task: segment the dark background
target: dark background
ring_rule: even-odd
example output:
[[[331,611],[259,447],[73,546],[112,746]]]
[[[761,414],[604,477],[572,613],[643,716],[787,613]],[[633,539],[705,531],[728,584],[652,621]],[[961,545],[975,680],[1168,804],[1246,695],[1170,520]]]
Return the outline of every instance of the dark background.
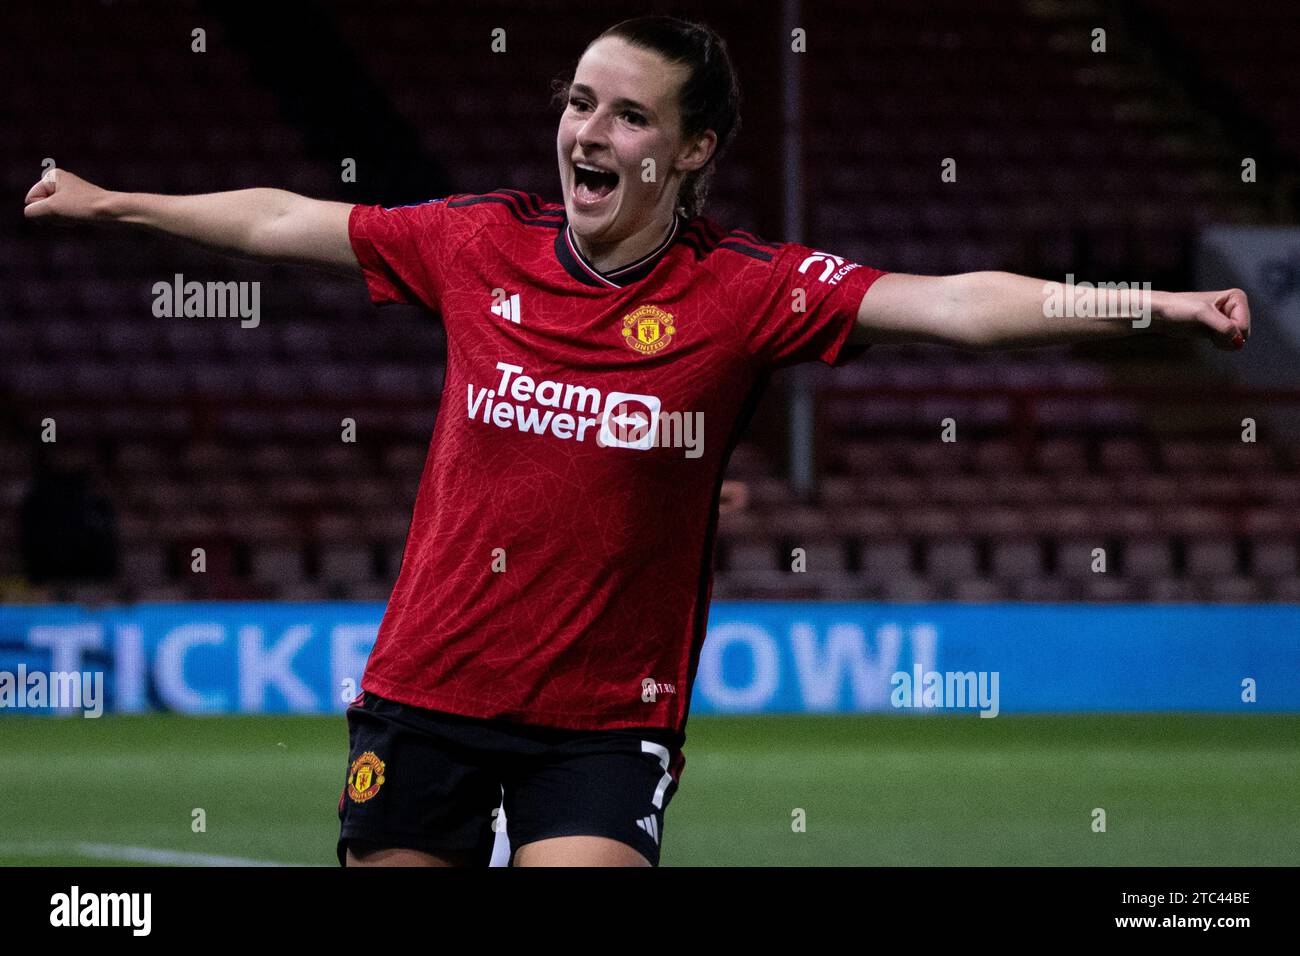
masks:
[[[147,2],[6,4],[0,11],[0,170],[10,211],[0,218],[0,598],[10,602],[213,598],[386,599],[398,565],[440,390],[444,345],[438,323],[414,308],[373,309],[358,282],[226,258],[128,230],[42,230],[21,219],[22,198],[49,159],[105,188],[181,193],[273,185],[332,200],[393,204],[508,185],[558,199],[550,81],[569,73],[588,40],[621,18],[655,11],[703,18],[727,39],[743,80],[743,129],[717,177],[707,214],[723,224],[808,243],[886,270],[940,274],[989,269],[1192,288],[1196,233],[1208,223],[1295,224],[1300,138],[1293,114],[1300,23],[1292,3],[861,3],[805,2],[795,20],[807,31],[807,53],[791,53],[780,3],[207,3]],[[968,600],[1300,600],[1296,558],[1300,447],[1279,433],[1243,445],[1239,422],[1288,397],[1252,390],[1249,348],[1230,383],[1199,344],[1148,338],[986,355],[932,347],[874,349],[847,370],[810,369],[818,410],[818,495],[796,506],[787,479],[785,381],[778,381],[731,469],[750,491],[749,509],[723,519],[716,596]],[[261,281],[263,324],[154,318],[151,287],[180,271],[188,280]],[[781,111],[782,84],[799,56],[801,107],[787,130]],[[1117,574],[1090,578],[1079,562],[1099,542],[1114,550]],[[809,547],[818,573],[794,578],[782,569],[792,543]],[[780,144],[796,131],[802,137],[803,177],[790,183]],[[804,199],[803,235],[786,233],[787,185]],[[963,423],[957,447],[936,442],[937,421],[950,414]],[[359,420],[357,444],[337,440],[341,417]],[[191,548],[208,550],[208,574],[189,573]],[[1240,181],[1244,156],[1258,160],[1259,182]],[[958,160],[958,182],[940,182],[943,158]],[[357,160],[358,182],[341,182],[343,158]],[[495,27],[507,30],[507,53],[490,52]],[[57,421],[57,443],[39,441],[44,419]],[[1096,27],[1107,30],[1107,53],[1090,50]],[[206,30],[206,53],[191,52],[193,29]]]

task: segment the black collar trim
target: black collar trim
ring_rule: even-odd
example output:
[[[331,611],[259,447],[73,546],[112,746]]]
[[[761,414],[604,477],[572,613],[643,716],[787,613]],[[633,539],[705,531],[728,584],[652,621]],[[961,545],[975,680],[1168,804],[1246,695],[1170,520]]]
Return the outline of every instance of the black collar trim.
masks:
[[[573,238],[566,216],[555,240],[555,252],[558,260],[572,277],[583,284],[602,289],[623,288],[648,276],[682,232],[682,217],[675,213],[672,225],[666,237],[655,249],[633,262],[604,273],[600,272],[579,250]]]

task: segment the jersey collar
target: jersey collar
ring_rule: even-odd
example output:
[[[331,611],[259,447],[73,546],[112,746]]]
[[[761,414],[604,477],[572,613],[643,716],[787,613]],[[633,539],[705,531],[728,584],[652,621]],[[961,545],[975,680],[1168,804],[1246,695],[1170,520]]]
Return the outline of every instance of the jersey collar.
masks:
[[[665,238],[656,248],[633,262],[603,273],[598,270],[579,249],[571,231],[566,214],[563,220],[563,227],[558,233],[555,244],[555,251],[557,258],[569,274],[578,281],[597,288],[623,288],[648,276],[679,235],[682,227],[682,216],[674,212],[673,222]]]

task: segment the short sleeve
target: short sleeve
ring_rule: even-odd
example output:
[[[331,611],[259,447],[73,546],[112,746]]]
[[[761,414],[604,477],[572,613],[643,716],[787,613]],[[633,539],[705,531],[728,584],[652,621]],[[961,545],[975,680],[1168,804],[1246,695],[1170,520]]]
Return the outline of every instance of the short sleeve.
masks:
[[[870,286],[886,272],[846,260],[841,257],[797,243],[780,244],[770,263],[770,271],[754,306],[749,309],[747,336],[754,357],[764,366],[779,367],[817,360],[836,367],[861,354],[867,345],[846,346],[856,322],[859,305]]]
[[[375,205],[354,205],[349,216],[349,238],[363,272],[371,299],[375,304],[396,303],[422,304],[436,311],[443,289],[446,250],[449,246],[447,223],[447,201],[445,197],[414,205],[389,208]]]

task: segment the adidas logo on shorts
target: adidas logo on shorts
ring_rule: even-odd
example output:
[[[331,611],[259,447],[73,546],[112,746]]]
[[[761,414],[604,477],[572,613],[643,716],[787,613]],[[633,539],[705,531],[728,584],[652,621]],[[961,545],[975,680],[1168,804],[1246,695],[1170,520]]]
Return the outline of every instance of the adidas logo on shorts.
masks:
[[[637,820],[637,825],[649,834],[652,838],[657,846],[659,845],[659,829],[656,817],[653,814],[644,818]]]

